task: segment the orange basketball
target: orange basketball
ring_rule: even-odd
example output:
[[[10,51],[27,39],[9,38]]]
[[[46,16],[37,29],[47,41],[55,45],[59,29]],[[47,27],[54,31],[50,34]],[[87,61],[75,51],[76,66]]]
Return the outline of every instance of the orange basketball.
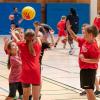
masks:
[[[9,15],[9,20],[14,20],[14,15],[10,14],[12,15]]]
[[[27,6],[23,8],[22,11],[22,18],[26,20],[31,20],[35,17],[36,13],[35,9],[30,6]]]

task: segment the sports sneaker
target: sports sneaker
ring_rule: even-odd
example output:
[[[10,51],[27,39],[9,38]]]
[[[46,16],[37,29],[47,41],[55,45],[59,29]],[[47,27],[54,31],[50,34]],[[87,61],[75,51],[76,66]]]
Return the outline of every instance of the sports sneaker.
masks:
[[[13,99],[13,100],[17,100],[18,99],[16,95]]]
[[[54,46],[56,49],[57,44],[56,42]]]
[[[24,95],[19,95],[19,100],[22,100],[23,96]]]
[[[73,50],[74,48],[74,44],[72,42],[71,47]]]
[[[29,100],[32,100],[32,95],[30,95],[29,98]]]
[[[73,48],[69,51],[69,55],[73,55],[75,51]]]
[[[96,95],[100,95],[100,91],[97,90],[93,93]]]
[[[39,100],[41,100],[41,95],[40,93]]]
[[[80,93],[80,96],[86,95],[86,92],[84,91]]]
[[[69,56],[71,53],[71,49],[69,52]]]

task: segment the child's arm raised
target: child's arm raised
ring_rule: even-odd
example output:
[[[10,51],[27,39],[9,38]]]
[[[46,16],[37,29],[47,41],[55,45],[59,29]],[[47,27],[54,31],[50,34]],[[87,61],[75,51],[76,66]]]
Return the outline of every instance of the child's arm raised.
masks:
[[[16,34],[15,30],[12,30],[11,28],[11,32],[12,36],[16,41],[16,42],[20,41],[16,35]]]

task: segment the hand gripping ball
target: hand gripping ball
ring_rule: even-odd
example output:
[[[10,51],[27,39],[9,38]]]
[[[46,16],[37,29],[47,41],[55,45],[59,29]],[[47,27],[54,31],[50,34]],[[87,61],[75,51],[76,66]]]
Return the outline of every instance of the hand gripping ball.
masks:
[[[23,8],[22,11],[22,18],[26,20],[32,20],[35,16],[36,14],[35,9],[30,6],[27,6]]]

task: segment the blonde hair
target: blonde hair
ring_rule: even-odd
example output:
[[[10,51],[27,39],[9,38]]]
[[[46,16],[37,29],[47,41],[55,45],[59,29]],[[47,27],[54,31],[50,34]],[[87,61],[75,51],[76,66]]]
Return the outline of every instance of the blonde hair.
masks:
[[[61,18],[62,20],[66,19],[66,16],[62,16]]]

